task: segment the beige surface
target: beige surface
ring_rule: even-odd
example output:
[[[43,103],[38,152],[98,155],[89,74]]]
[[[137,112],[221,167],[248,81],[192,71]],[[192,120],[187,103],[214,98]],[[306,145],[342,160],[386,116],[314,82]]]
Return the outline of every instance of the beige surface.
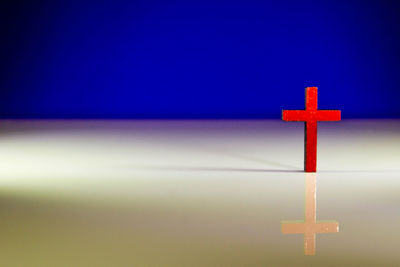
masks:
[[[339,225],[339,233],[316,233],[315,256],[305,256],[303,234],[281,234],[281,221],[305,220],[305,199],[306,177],[301,171],[303,166],[303,124],[267,121],[2,121],[0,129],[0,216],[0,225],[2,266],[400,266],[400,121],[388,120],[343,121],[338,123],[321,123],[319,128],[318,171],[316,178],[316,221],[336,221]]]

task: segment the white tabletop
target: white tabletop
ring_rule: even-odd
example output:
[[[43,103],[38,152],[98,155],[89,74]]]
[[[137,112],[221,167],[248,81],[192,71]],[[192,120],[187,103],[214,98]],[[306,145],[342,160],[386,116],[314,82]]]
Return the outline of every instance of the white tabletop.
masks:
[[[320,123],[318,135],[318,171],[314,176],[303,173],[304,124],[274,120],[234,121],[225,120],[203,121],[83,121],[66,120],[62,121],[0,121],[0,179],[1,215],[0,226],[2,261],[5,266],[60,266],[60,261],[67,266],[356,266],[400,266],[400,120],[349,120]],[[326,234],[322,227],[316,235],[314,250],[307,249],[303,234],[282,233],[282,223],[303,223],[306,217],[315,218],[315,223],[336,223],[338,227]],[[314,204],[305,203],[316,203],[316,213],[312,214]]]

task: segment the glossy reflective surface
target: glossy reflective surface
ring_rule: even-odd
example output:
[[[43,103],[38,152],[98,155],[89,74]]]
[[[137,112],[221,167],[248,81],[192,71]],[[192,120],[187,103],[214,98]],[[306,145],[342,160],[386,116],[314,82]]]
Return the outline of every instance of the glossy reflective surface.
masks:
[[[398,227],[400,220],[400,121],[344,121],[337,124],[329,123],[319,126],[318,173],[305,176],[303,172],[303,125],[276,121],[53,121],[6,121],[1,124],[0,153],[1,166],[0,171],[0,225],[2,264],[6,266],[58,266],[62,263],[68,266],[399,266],[400,233]]]

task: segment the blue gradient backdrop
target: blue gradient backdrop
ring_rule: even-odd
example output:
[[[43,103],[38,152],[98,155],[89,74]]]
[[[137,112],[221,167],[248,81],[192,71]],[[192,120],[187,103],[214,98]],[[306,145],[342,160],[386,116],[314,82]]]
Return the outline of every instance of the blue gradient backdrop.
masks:
[[[400,15],[399,1],[216,1],[162,1],[144,0],[140,1],[16,1],[2,2],[0,12],[1,41],[0,84],[0,117],[5,118],[280,118],[281,109],[304,109],[304,87],[319,86],[319,108],[324,109],[342,109],[344,117],[400,117]]]

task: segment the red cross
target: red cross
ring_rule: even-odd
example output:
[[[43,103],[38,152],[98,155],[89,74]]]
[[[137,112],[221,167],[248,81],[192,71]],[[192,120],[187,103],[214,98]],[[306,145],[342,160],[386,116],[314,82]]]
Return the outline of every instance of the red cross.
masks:
[[[341,110],[317,110],[317,97],[318,87],[307,87],[306,90],[305,106],[305,110],[283,110],[282,115],[282,119],[285,121],[305,121],[305,160],[304,164],[305,172],[316,172],[317,148],[317,121],[341,121]]]

